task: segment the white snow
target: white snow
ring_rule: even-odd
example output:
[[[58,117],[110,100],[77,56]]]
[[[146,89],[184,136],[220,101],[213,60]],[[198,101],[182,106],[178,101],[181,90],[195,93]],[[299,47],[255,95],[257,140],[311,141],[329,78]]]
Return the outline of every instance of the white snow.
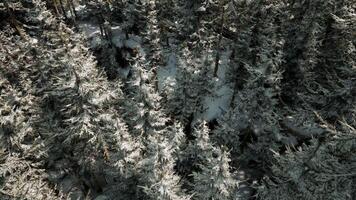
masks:
[[[102,42],[102,40],[100,34],[100,30],[99,26],[93,23],[87,22],[79,22],[79,28],[83,33],[89,40],[90,41],[90,45],[91,47],[95,47],[101,44]]]
[[[216,78],[214,78],[214,86],[213,93],[205,97],[203,103],[205,110],[201,113],[200,117],[207,121],[213,120],[228,111],[233,92],[232,85],[227,83],[226,78],[226,72],[229,66],[229,57],[232,51],[228,50],[221,53],[221,58]]]
[[[126,40],[126,35],[125,34],[120,26],[113,26],[111,27],[112,35],[112,41],[115,46],[119,48],[125,47],[132,48],[137,48],[141,50],[141,38],[137,36],[130,35],[128,40],[127,38]],[[102,39],[100,35],[100,29],[98,25],[90,22],[79,22],[79,27],[84,34],[89,40],[92,47],[94,47],[98,45],[102,42]]]
[[[143,56],[144,54],[145,56],[145,52],[141,45],[142,41],[142,40],[139,36],[133,35],[130,34],[128,39],[126,39],[126,35],[125,34],[122,30],[122,26],[112,26],[111,29],[112,37],[112,41],[115,46],[119,48],[125,47],[132,48],[137,48]],[[98,25],[94,23],[85,21],[81,21],[83,22],[79,22],[79,27],[85,36],[89,39],[91,46],[91,47],[95,47],[101,44],[103,41],[100,35],[100,29]]]
[[[129,74],[130,70],[130,67],[123,67],[125,68],[119,67],[117,70],[121,78],[127,78]]]
[[[33,44],[37,44],[38,42],[39,41],[35,38],[33,38],[30,42]]]
[[[114,34],[112,38],[112,41],[115,46],[119,48],[122,48],[124,45],[124,37],[126,37],[122,34]]]
[[[168,87],[173,87],[176,83],[177,63],[177,59],[175,54],[173,53],[171,53],[168,57],[167,65],[162,67],[158,68],[157,76],[158,80],[158,90],[161,91]]]
[[[136,48],[140,46],[140,41],[135,40],[135,38],[129,38],[129,39],[124,41],[124,45],[127,47],[132,48]]]
[[[86,9],[86,5],[79,5],[75,7],[76,12],[81,12],[85,10]]]

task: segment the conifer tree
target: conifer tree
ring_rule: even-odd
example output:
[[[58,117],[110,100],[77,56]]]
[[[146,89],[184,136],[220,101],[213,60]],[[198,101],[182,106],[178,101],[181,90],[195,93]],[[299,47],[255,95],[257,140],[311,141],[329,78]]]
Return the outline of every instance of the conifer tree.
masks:
[[[239,199],[244,197],[242,180],[247,178],[248,190],[255,190],[255,199],[355,199],[355,129],[356,125],[355,8],[353,0],[295,0],[291,1],[243,0],[183,0],[8,0],[0,3],[0,199],[93,199],[97,200],[126,199]],[[221,114],[210,114],[221,105],[225,109]],[[242,178],[236,171],[245,173]]]
[[[280,93],[281,73],[282,53],[283,37],[273,30],[277,28],[273,15],[268,16],[262,10],[269,4],[265,2],[261,2],[255,5],[249,5],[258,10],[249,10],[250,8],[245,8],[247,12],[260,12],[261,18],[252,18],[251,22],[241,22],[242,29],[240,41],[236,41],[235,50],[233,60],[236,66],[230,66],[230,79],[234,84],[234,93],[232,99],[230,111],[227,112],[224,117],[218,120],[219,125],[214,134],[214,138],[218,144],[225,145],[232,149],[234,162],[238,160],[248,163],[251,159],[263,166],[268,162],[272,155],[266,149],[277,149],[281,148],[283,142],[288,144],[289,138],[281,133],[280,128],[278,112],[280,112],[278,105],[279,104],[278,97]],[[252,23],[256,30],[250,28],[248,23]],[[271,13],[275,12],[272,5],[269,11]],[[245,53],[242,47],[250,49]]]
[[[188,144],[184,151],[184,156],[188,161],[189,165],[183,166],[186,169],[179,169],[193,177],[192,180],[187,179],[187,185],[192,186],[191,191],[194,199],[232,199],[238,188],[237,182],[234,178],[234,174],[230,170],[230,158],[228,153],[213,145],[209,138],[209,129],[205,121],[199,121],[194,125],[193,136],[196,138]]]
[[[13,199],[45,199],[43,198],[60,199],[55,193],[47,179],[43,164],[44,152],[37,152],[42,140],[42,135],[36,131],[32,118],[37,112],[37,108],[41,101],[40,97],[36,95],[36,75],[42,71],[37,67],[38,61],[34,60],[36,53],[27,51],[37,45],[17,37],[7,35],[2,32],[0,34],[0,40],[3,47],[0,51],[0,62],[2,66],[0,70],[0,170],[0,199],[8,200]],[[27,38],[29,36],[23,35]]]
[[[134,163],[137,149],[135,143],[127,132],[126,126],[119,117],[114,105],[118,104],[122,93],[119,87],[108,82],[99,74],[92,56],[86,53],[87,49],[83,46],[83,40],[63,23],[56,21],[46,9],[40,0],[34,6],[34,11],[32,15],[43,15],[39,21],[34,21],[41,27],[46,27],[42,33],[30,39],[34,43],[28,43],[39,49],[32,49],[32,56],[28,57],[26,62],[32,61],[29,73],[21,73],[25,77],[29,77],[28,82],[18,83],[26,87],[32,86],[37,90],[28,89],[29,93],[36,96],[30,118],[31,129],[34,133],[29,139],[34,138],[33,147],[29,149],[27,157],[35,160],[39,159],[46,162],[46,170],[49,174],[47,179],[62,192],[68,194],[68,198],[81,198],[87,194],[94,198],[98,191],[102,190],[113,182],[115,176],[119,178],[129,176]],[[24,192],[20,198],[31,198],[32,192]],[[35,176],[34,182],[43,180],[43,176]],[[51,42],[38,45],[36,40]],[[44,167],[44,163],[38,163],[38,169]],[[83,189],[81,185],[86,185],[88,189]],[[102,171],[105,166],[110,170]],[[35,169],[28,173],[36,173]],[[32,199],[43,198],[38,196]],[[13,189],[19,189],[14,185]],[[56,22],[60,26],[55,26]]]
[[[223,200],[228,199],[234,199],[234,196],[238,187],[238,183],[233,177],[233,175],[230,171],[230,167],[229,163],[230,161],[228,152],[219,149],[215,149],[214,155],[210,159],[205,165],[201,165],[201,171],[197,172],[193,172],[194,182],[194,199],[219,199]]]
[[[171,92],[167,94],[167,102],[169,110],[174,113],[177,119],[186,124],[195,114],[200,112],[204,109],[202,103],[205,94],[209,93],[211,88],[211,82],[212,72],[210,69],[212,59],[211,54],[206,55],[201,57],[196,55],[192,55],[192,53],[185,45],[182,50],[182,57],[178,61],[177,80],[177,84]],[[194,57],[197,56],[198,58]]]
[[[138,53],[133,66],[133,72],[132,79],[129,84],[130,91],[127,95],[131,97],[131,101],[126,102],[128,109],[125,115],[132,132],[140,141],[143,154],[137,166],[137,171],[139,178],[140,176],[138,185],[143,188],[144,194],[137,194],[141,197],[147,195],[146,198],[155,199],[185,199],[187,198],[181,190],[179,182],[180,178],[174,173],[174,163],[176,155],[176,151],[178,151],[183,138],[182,128],[174,122],[168,126],[169,120],[164,114],[160,105],[160,97],[154,88],[154,83],[150,82],[149,77],[152,77],[152,71],[146,70],[145,64],[145,57]],[[132,108],[136,109],[132,113]]]
[[[192,133],[194,140],[190,141],[189,142],[185,150],[186,157],[188,157],[189,161],[189,167],[193,169],[190,170],[194,170],[195,168],[199,168],[199,165],[204,165],[211,161],[209,159],[211,158],[214,151],[214,148],[210,139],[209,135],[210,131],[205,121],[197,121],[194,126],[194,129]]]
[[[145,159],[142,160],[143,176],[144,185],[143,187],[146,194],[152,199],[161,199],[178,200],[189,199],[181,190],[180,181],[180,177],[174,173],[174,167],[174,156],[173,158],[174,150],[173,143],[167,139],[160,136],[150,136],[148,139]]]
[[[286,155],[281,155],[275,151],[275,157],[272,168],[272,176],[265,177],[263,183],[258,189],[258,195],[259,199],[333,199],[351,199],[354,197],[356,190],[353,184],[355,180],[355,166],[354,162],[345,162],[345,160],[351,160],[354,155],[356,138],[355,135],[355,128],[344,122],[339,122],[343,129],[338,131],[330,125],[324,123],[325,130],[331,134],[329,137],[321,139],[313,139],[310,145],[304,145],[296,149],[288,148]]]

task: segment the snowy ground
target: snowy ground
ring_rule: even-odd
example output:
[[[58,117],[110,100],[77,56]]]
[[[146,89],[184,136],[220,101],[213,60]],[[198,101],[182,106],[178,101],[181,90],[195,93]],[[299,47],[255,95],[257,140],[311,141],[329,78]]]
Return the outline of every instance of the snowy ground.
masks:
[[[91,48],[98,46],[102,41],[100,34],[100,29],[98,25],[93,23],[87,22],[79,22],[78,27],[79,25],[79,28],[87,39],[88,39]]]
[[[223,114],[228,111],[233,92],[232,86],[226,80],[226,73],[229,66],[229,58],[231,54],[231,50],[226,50],[228,51],[221,52],[221,58],[217,74],[213,81],[214,83],[214,89],[212,89],[213,93],[206,96],[203,101],[204,107],[204,111],[201,115],[201,118],[205,119],[206,121],[210,121],[217,118]]]
[[[169,88],[173,87],[176,83],[177,67],[177,59],[175,54],[174,53],[170,53],[170,54],[168,57],[167,65],[162,67],[158,69],[158,87],[159,91],[161,91],[168,87]]]

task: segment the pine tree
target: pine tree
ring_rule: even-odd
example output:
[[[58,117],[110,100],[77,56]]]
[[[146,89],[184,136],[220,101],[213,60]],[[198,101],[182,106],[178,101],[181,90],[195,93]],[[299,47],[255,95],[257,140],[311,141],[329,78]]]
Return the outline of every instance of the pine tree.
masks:
[[[190,168],[191,168],[189,174],[195,169],[199,168],[200,165],[206,165],[206,164],[211,161],[209,159],[211,158],[214,151],[214,148],[210,139],[209,135],[210,131],[205,121],[197,121],[194,126],[194,131],[193,129],[192,135],[195,139],[191,141],[190,140],[185,150],[186,157],[188,157],[189,162],[189,166],[186,166]]]
[[[48,172],[48,180],[59,189],[60,193],[71,198],[82,198],[88,193],[94,197],[108,185],[115,181],[113,177],[130,177],[137,153],[136,144],[127,132],[126,126],[121,119],[115,107],[120,101],[121,90],[117,85],[113,85],[99,74],[92,56],[86,53],[83,40],[63,23],[57,21],[45,8],[43,2],[39,1],[34,5],[34,9],[31,15],[46,15],[40,20],[34,22],[44,30],[41,34],[27,37],[37,49],[30,47],[32,56],[27,57],[26,62],[32,61],[29,73],[22,73],[22,76],[27,77],[29,82],[18,83],[26,87],[32,86],[35,90],[28,88],[29,94],[36,96],[32,103],[33,108],[29,122],[34,134],[30,137],[26,136],[27,140],[33,140],[33,147],[29,148],[26,157],[32,160],[42,160],[47,163],[33,164]],[[43,199],[43,197],[27,196],[34,194],[24,192],[20,198]],[[34,176],[33,184],[44,180],[44,176]],[[38,170],[28,169],[30,175]],[[38,40],[45,43],[40,45],[36,44]],[[86,185],[88,189],[83,189],[81,185]],[[107,166],[107,171],[100,170]],[[13,189],[19,189],[14,184]],[[60,26],[55,26],[56,22]]]
[[[10,0],[0,3],[0,19],[0,32],[0,199],[163,199],[241,199],[244,185],[235,168],[247,174],[248,190],[255,189],[257,199],[354,199],[356,192],[354,170],[356,113],[355,32],[355,6],[352,0],[277,1],[255,0],[222,1],[212,0],[179,1],[169,0],[87,0],[83,1],[63,0]],[[217,103],[220,87],[229,88],[223,92],[224,102],[231,97],[228,110],[210,117],[210,102]],[[81,28],[93,30],[96,42],[88,45]],[[169,75],[165,79],[165,65],[170,67]],[[129,73],[122,79],[120,67]],[[171,57],[177,61],[173,67]],[[227,92],[231,87],[233,94]]]
[[[56,194],[52,186],[47,180],[44,162],[46,152],[38,151],[44,143],[42,134],[36,130],[36,126],[33,119],[38,113],[38,107],[41,105],[42,99],[38,94],[38,90],[43,89],[41,84],[46,78],[37,75],[50,73],[50,69],[44,67],[39,57],[44,53],[48,55],[48,52],[41,50],[36,37],[32,37],[26,32],[22,23],[26,19],[35,26],[40,26],[43,24],[34,18],[42,13],[35,7],[40,7],[44,4],[30,2],[26,5],[24,1],[18,2],[9,1],[5,2],[8,7],[6,14],[15,17],[5,23],[1,30],[0,37],[1,44],[0,57],[1,68],[0,71],[0,136],[1,140],[0,147],[0,199],[43,199],[47,198],[56,199],[60,199],[61,192]],[[27,12],[30,8],[33,12]],[[24,13],[20,15],[17,13]]]
[[[304,145],[296,149],[288,148],[286,155],[281,155],[275,151],[275,158],[273,161],[272,172],[272,176],[265,176],[263,184],[258,189],[258,195],[259,199],[333,199],[351,199],[354,197],[356,190],[353,184],[355,180],[355,163],[344,161],[353,159],[356,145],[355,128],[343,122],[340,123],[344,130],[337,131],[330,125],[324,123],[325,130],[331,134],[329,137],[321,139],[313,139],[310,145]]]
[[[32,118],[36,113],[41,100],[36,94],[35,88],[36,82],[35,75],[42,71],[37,66],[38,62],[33,60],[36,56],[33,52],[29,54],[28,50],[32,48],[36,44],[25,41],[18,37],[9,37],[0,32],[0,38],[1,44],[5,46],[0,50],[2,67],[0,71],[0,170],[0,199],[42,199],[46,198],[57,199],[61,199],[55,193],[47,179],[42,159],[45,157],[43,152],[38,152],[37,149],[40,145],[42,141],[42,135],[36,131]],[[20,62],[16,60],[22,58]]]
[[[180,177],[174,173],[174,168],[174,156],[173,158],[174,150],[173,143],[165,138],[158,136],[152,136],[147,139],[146,159],[142,160],[143,175],[144,183],[143,187],[146,194],[152,199],[158,199],[163,200],[167,199],[172,200],[189,199],[181,190],[180,181]]]
[[[224,151],[216,148],[215,153],[205,165],[201,165],[201,172],[193,172],[194,182],[194,199],[222,199],[220,200],[229,199],[234,199],[234,196],[238,187],[238,182],[233,178],[233,174],[230,171],[230,167],[229,163],[230,161],[228,152]]]
[[[142,155],[141,159],[137,165],[137,173],[139,177],[139,181],[138,185],[143,188],[144,194],[137,194],[140,198],[161,199],[185,199],[187,198],[181,190],[179,182],[180,178],[174,173],[174,164],[176,155],[183,138],[182,128],[177,123],[173,121],[172,125],[167,125],[171,122],[165,115],[160,105],[160,97],[154,88],[154,83],[149,80],[153,73],[145,67],[145,58],[139,53],[135,59],[135,63],[132,67],[132,79],[129,84],[129,90],[127,94],[130,100],[126,102],[127,110],[125,117],[131,130],[131,134],[138,138],[141,144],[142,151]]]
[[[193,117],[204,109],[202,103],[205,94],[210,93],[212,72],[210,69],[212,59],[211,54],[201,57],[196,58],[188,48],[189,47],[182,47],[182,56],[178,60],[178,67],[176,80],[177,84],[171,92],[167,94],[167,106],[169,109],[181,122],[186,123]]]
[[[238,188],[237,182],[234,178],[234,174],[230,172],[230,158],[228,153],[214,146],[210,140],[209,135],[210,131],[205,121],[197,121],[194,126],[193,135],[195,137],[193,141],[190,141],[186,148],[184,150],[183,157],[189,161],[182,163],[187,163],[187,166],[182,166],[180,170],[185,174],[188,174],[193,178],[187,177],[186,184],[188,188],[190,188],[194,199],[232,199],[236,193]]]
[[[131,151],[135,155],[137,150],[134,141],[126,132],[126,126],[120,118],[114,106],[119,103],[122,93],[118,87],[107,82],[104,78],[99,76],[94,62],[89,58],[84,56],[81,51],[82,46],[75,46],[66,56],[71,55],[71,56],[62,58],[69,68],[69,72],[64,70],[63,77],[69,77],[70,79],[63,79],[58,81],[51,90],[50,95],[59,100],[63,121],[63,125],[67,130],[63,137],[63,144],[67,149],[68,153],[72,152],[81,165],[81,175],[85,176],[85,173],[89,173],[91,177],[100,176],[98,173],[103,173],[98,170],[107,164],[117,166],[116,176],[129,176],[130,169],[130,165],[123,165],[125,163],[136,159],[128,155]],[[83,180],[90,186],[92,190],[97,190],[107,185],[104,179],[101,184],[87,177]],[[104,172],[103,176],[113,176],[112,171]],[[88,145],[83,145],[84,141]]]
[[[230,74],[229,81],[234,82],[234,93],[232,98],[230,111],[227,112],[224,117],[218,120],[219,124],[217,129],[214,133],[214,139],[218,144],[225,145],[232,149],[234,163],[239,159],[241,164],[248,163],[251,159],[265,167],[272,155],[265,149],[273,149],[277,150],[281,147],[284,140],[287,142],[289,138],[281,133],[280,129],[279,118],[278,95],[280,94],[281,74],[281,64],[283,60],[282,47],[284,39],[278,33],[273,14],[273,5],[269,11],[271,15],[267,16],[267,13],[262,10],[267,7],[268,2],[261,2],[245,8],[246,12],[253,12],[252,16],[259,14],[258,18],[253,17],[247,21],[242,21],[240,26],[242,26],[240,41],[236,41],[235,52],[233,52],[233,63],[236,63],[236,67],[231,65],[229,70]],[[247,19],[246,16],[239,16],[243,19]],[[250,26],[255,26],[252,30]],[[252,10],[253,8],[258,10]]]

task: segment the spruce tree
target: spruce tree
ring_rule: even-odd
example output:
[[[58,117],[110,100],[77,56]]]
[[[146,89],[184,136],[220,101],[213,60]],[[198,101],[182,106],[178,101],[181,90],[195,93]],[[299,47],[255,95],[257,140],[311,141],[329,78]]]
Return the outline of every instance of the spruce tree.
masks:
[[[244,199],[244,185],[255,191],[254,199],[354,199],[355,195],[355,99],[356,95],[355,50],[355,8],[353,0],[295,0],[291,1],[243,0],[234,1],[200,0],[189,1],[165,0],[16,0],[0,2],[0,199],[99,199]],[[222,112],[214,112],[220,107]]]
[[[238,187],[238,183],[233,177],[233,175],[230,171],[230,167],[229,163],[230,161],[229,157],[229,153],[221,149],[217,148],[214,153],[216,155],[211,155],[212,157],[208,157],[209,161],[205,165],[201,165],[201,171],[197,172],[193,172],[194,182],[194,199],[217,199],[221,200],[234,199],[234,196]]]
[[[313,139],[310,145],[303,145],[297,149],[289,148],[284,156],[276,152],[274,161],[273,159],[272,176],[264,176],[263,183],[258,188],[258,195],[259,199],[333,199],[351,199],[355,196],[356,189],[353,183],[355,180],[355,162],[347,162],[353,158],[356,145],[355,128],[344,122],[339,122],[343,129],[339,131],[333,129],[332,125],[324,124],[325,131],[330,133],[329,137],[321,139]]]
[[[142,153],[141,158],[137,165],[137,174],[139,177],[138,187],[143,189],[144,194],[137,194],[139,198],[162,199],[185,199],[187,198],[181,190],[179,182],[180,178],[174,173],[174,164],[176,155],[183,138],[183,133],[181,128],[177,123],[173,121],[172,125],[167,125],[171,122],[165,115],[160,105],[160,97],[154,88],[154,83],[150,81],[150,77],[154,77],[152,71],[147,70],[145,59],[142,54],[138,54],[132,69],[133,70],[132,79],[129,84],[130,92],[126,94],[132,100],[125,102],[128,109],[125,115],[129,125],[132,134],[139,139],[141,145]]]
[[[192,135],[194,136],[194,140],[190,142],[184,150],[184,154],[182,155],[187,161],[187,166],[183,166],[180,170],[184,173],[189,175],[186,180],[186,184],[191,191],[193,199],[233,199],[233,197],[236,193],[238,188],[238,181],[235,179],[233,171],[231,173],[229,153],[217,147],[213,146],[212,141],[210,141],[209,134],[210,131],[205,121],[197,121],[194,125],[194,129]]]

